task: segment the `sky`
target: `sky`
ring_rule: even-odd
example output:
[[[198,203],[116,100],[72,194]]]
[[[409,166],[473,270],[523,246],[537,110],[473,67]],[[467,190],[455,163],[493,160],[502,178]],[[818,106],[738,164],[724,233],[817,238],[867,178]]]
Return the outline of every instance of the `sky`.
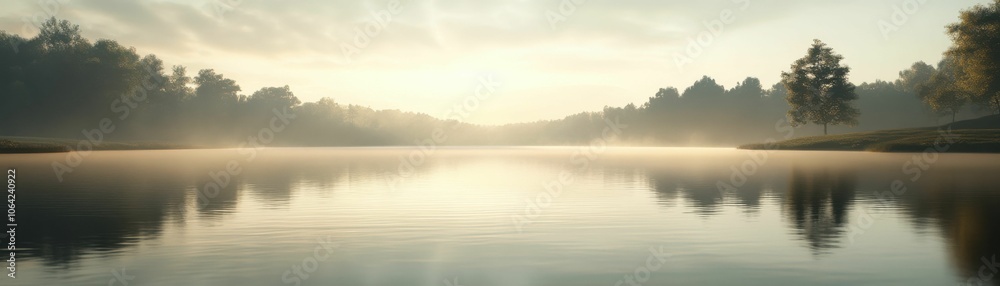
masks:
[[[330,97],[339,103],[417,112],[443,118],[456,108],[462,108],[462,121],[479,124],[502,124],[560,118],[583,111],[599,111],[606,106],[640,105],[663,87],[685,88],[706,74],[728,88],[749,76],[760,78],[766,88],[777,82],[793,61],[804,56],[813,39],[820,39],[846,58],[843,62],[853,68],[849,78],[855,83],[897,79],[898,72],[921,60],[935,65],[950,43],[944,27],[958,20],[959,11],[990,0],[799,0],[795,1],[755,0],[686,1],[646,0],[599,1],[595,0],[363,0],[357,1],[323,0],[272,1],[258,0],[45,0],[37,1],[5,1],[0,16],[0,29],[28,37],[37,35],[37,23],[51,16],[78,24],[87,39],[111,39],[135,48],[139,54],[156,54],[168,65],[185,65],[191,77],[201,69],[211,68],[240,84],[245,95],[264,87],[288,85],[304,103]],[[486,80],[495,92],[475,93]]]

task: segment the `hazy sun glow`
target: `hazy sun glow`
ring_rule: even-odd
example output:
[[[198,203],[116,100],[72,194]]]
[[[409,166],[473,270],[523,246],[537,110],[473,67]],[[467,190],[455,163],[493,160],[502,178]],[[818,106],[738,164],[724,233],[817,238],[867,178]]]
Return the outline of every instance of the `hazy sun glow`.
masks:
[[[845,63],[852,67],[852,82],[896,79],[897,73],[918,60],[935,64],[949,43],[942,27],[956,21],[959,10],[988,1],[928,1],[916,7],[904,7],[905,1],[840,1],[836,2],[759,0],[704,3],[674,1],[584,2],[569,9],[562,0],[459,1],[455,0],[401,1],[397,13],[389,13],[390,1],[297,1],[295,5],[274,1],[170,1],[85,0],[68,2],[8,2],[0,15],[0,29],[32,37],[37,31],[31,20],[54,16],[80,25],[85,37],[113,39],[136,48],[140,54],[157,54],[169,65],[186,65],[190,71],[211,67],[240,83],[245,94],[263,87],[288,85],[303,102],[330,96],[339,102],[369,106],[378,109],[401,109],[442,117],[445,110],[473,91],[478,77],[490,73],[502,82],[501,91],[487,101],[467,122],[493,124],[560,118],[580,111],[643,102],[663,86],[686,87],[705,74],[728,87],[748,76],[759,77],[766,87],[777,82],[780,72],[804,52],[814,38],[819,38],[845,56]],[[383,17],[380,27],[348,62],[343,51],[375,17]],[[688,53],[692,40],[712,32],[706,24],[720,19],[722,11],[731,11],[731,18],[698,53]],[[679,69],[676,56],[687,56],[692,60]],[[893,30],[880,29],[880,23],[893,23]]]

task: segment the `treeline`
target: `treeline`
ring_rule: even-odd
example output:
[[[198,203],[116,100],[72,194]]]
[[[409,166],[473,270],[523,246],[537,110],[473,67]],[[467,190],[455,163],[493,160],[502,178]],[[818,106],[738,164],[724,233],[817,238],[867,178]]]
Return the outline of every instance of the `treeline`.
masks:
[[[287,146],[337,146],[412,145],[432,137],[435,132],[443,132],[447,140],[438,144],[453,145],[555,145],[584,144],[602,136],[608,121],[627,125],[615,143],[632,145],[719,146],[755,142],[784,135],[780,129],[788,109],[784,85],[764,87],[758,79],[750,77],[728,89],[707,76],[683,90],[669,87],[660,89],[645,103],[576,114],[563,119],[496,126],[482,126],[435,118],[424,114],[340,104],[329,97],[303,104],[288,86],[266,87],[247,95],[235,81],[209,68],[192,73],[182,66],[167,67],[156,55],[140,56],[135,49],[110,40],[89,41],[81,36],[78,26],[52,18],[43,24],[38,35],[29,39],[0,31],[0,50],[0,136],[83,138],[82,130],[99,129],[105,117],[111,120],[114,130],[105,134],[105,140],[128,141],[155,141],[208,145],[232,145],[247,141],[269,125],[277,113],[293,114],[295,120],[278,130],[272,144]],[[917,63],[893,82],[879,81],[858,86],[860,119],[857,127],[834,127],[839,132],[936,125],[943,112],[924,103],[917,87],[932,79],[933,70],[926,76],[928,64]],[[976,116],[978,111],[964,105],[953,112],[958,119]],[[796,136],[822,134],[814,125],[796,130]]]

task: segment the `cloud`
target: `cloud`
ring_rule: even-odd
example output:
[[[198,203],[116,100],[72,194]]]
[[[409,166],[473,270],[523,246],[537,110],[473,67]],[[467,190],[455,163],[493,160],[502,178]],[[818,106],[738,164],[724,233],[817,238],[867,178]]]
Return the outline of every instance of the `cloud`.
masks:
[[[634,1],[585,1],[566,14],[566,4],[575,2],[562,0],[525,1],[521,0],[464,1],[457,0],[402,0],[402,10],[363,53],[380,55],[373,58],[414,60],[425,59],[439,63],[461,58],[461,54],[491,53],[497,50],[509,50],[523,54],[532,47],[587,45],[599,45],[624,51],[648,49],[681,44],[704,19],[711,19],[724,9],[736,9],[744,2]],[[341,45],[351,43],[363,28],[387,8],[389,1],[296,1],[293,6],[287,2],[251,0],[231,1],[183,1],[78,0],[64,3],[59,16],[83,26],[88,36],[112,39],[148,50],[179,55],[206,53],[270,58],[275,59],[319,55],[328,60],[343,56]],[[554,12],[567,19],[553,27],[549,17]],[[547,55],[549,51],[540,50],[533,58]],[[755,0],[754,5],[765,5],[766,0]],[[232,8],[223,3],[239,3]],[[0,19],[10,20],[9,14]]]
[[[543,94],[535,91],[572,90],[577,101],[566,110],[646,100],[658,87],[673,86],[683,88],[706,73],[727,84],[751,76],[760,77],[768,85],[816,38],[822,38],[847,57],[854,80],[893,79],[897,71],[920,59],[934,63],[948,39],[938,31],[926,32],[957,16],[958,10],[986,0],[963,0],[927,3],[929,8],[911,16],[911,24],[890,42],[883,42],[875,23],[891,14],[893,3],[861,0],[830,1],[736,0],[709,1],[645,0],[606,1],[542,0],[400,0],[403,8],[348,64],[341,47],[354,41],[360,31],[384,14],[391,0],[307,0],[291,1],[237,0],[51,0],[62,4],[56,16],[80,25],[86,37],[113,39],[144,54],[156,53],[169,64],[184,64],[192,70],[211,67],[237,80],[248,92],[257,87],[289,84],[306,102],[330,95],[343,102],[371,105],[393,102],[392,109],[439,104],[414,101],[438,98],[448,105],[446,95],[461,91],[456,85],[466,73],[493,72],[510,75],[518,89],[532,96],[512,96],[509,106],[516,106]],[[736,20],[684,70],[676,68],[673,57],[725,10],[733,10]],[[22,34],[23,19],[44,14],[45,8],[30,1],[13,1],[0,12],[0,29]],[[511,120],[503,112],[477,118],[492,122]],[[518,121],[554,117],[521,112]],[[637,92],[633,94],[614,94],[609,90]],[[554,26],[551,15],[559,15]]]

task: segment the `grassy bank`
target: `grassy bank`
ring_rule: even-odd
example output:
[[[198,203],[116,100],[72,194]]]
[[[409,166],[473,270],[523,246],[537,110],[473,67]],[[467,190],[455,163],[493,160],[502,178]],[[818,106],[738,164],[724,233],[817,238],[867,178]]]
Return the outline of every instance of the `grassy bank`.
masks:
[[[43,153],[66,152],[72,151],[80,144],[81,140],[77,139],[67,139],[24,137],[0,137],[0,154],[8,153]],[[171,149],[186,149],[194,147],[177,144],[154,142],[102,142],[93,146],[93,150],[148,150]]]
[[[762,150],[766,149],[783,150],[819,150],[852,151],[899,152],[921,152],[931,148],[948,146],[946,152],[995,153],[1000,153],[1000,116],[995,115],[971,120],[961,121],[938,127],[888,130],[798,138],[777,142],[773,144],[751,144],[740,146],[739,149]]]

